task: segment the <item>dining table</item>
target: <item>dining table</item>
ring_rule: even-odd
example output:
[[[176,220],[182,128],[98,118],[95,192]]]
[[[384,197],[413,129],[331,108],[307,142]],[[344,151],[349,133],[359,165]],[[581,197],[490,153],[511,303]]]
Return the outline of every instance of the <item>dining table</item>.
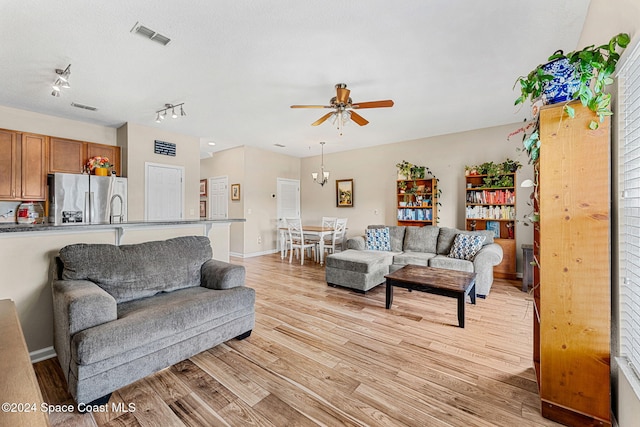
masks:
[[[302,225],[302,230],[305,237],[310,236],[318,236],[319,239],[318,244],[318,259],[321,266],[323,265],[324,249],[324,243],[325,237],[330,236],[334,233],[335,229],[336,228],[319,225]],[[284,259],[287,248],[286,247],[286,235],[289,230],[285,227],[280,227],[280,239],[281,259]]]

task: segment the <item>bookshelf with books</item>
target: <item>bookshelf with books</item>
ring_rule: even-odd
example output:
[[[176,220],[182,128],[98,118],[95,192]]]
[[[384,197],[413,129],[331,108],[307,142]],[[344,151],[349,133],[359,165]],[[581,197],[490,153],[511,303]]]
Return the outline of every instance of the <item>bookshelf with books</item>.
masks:
[[[425,179],[397,180],[396,188],[397,210],[397,221],[398,225],[413,226],[437,225],[437,178],[427,178]]]
[[[516,173],[512,172],[498,175],[474,174],[465,174],[466,189],[465,220],[466,230],[492,230],[494,234],[494,241],[503,248],[503,261],[493,269],[495,277],[511,279],[516,279],[516,254],[515,233],[516,211],[516,193],[515,189]]]

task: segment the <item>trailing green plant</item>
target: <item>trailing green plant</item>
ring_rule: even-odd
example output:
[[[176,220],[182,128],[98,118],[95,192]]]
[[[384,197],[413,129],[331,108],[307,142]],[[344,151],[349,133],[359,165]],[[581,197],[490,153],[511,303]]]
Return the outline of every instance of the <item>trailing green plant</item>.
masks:
[[[612,115],[610,108],[611,94],[605,92],[606,87],[614,82],[613,77],[620,55],[617,51],[618,47],[625,49],[631,40],[627,33],[620,33],[610,39],[609,43],[597,46],[593,45],[565,54],[560,51],[550,56],[548,61],[566,58],[575,69],[574,73],[578,75],[580,81],[577,91],[573,94],[572,99],[579,100],[599,117],[599,121],[603,122],[605,117]],[[520,75],[515,84],[520,84],[520,95],[515,102],[515,106],[529,99],[534,103],[542,95],[546,86],[555,77],[545,73],[544,67],[547,63],[539,65],[525,77]],[[566,103],[564,108],[569,117],[574,117],[574,109]],[[589,128],[594,129],[598,128],[598,122],[593,121],[589,124]]]
[[[398,173],[405,176],[407,178],[405,179],[410,179],[411,175],[411,171],[414,166],[414,165],[404,160],[402,160],[402,162],[396,164],[396,168],[398,169]]]
[[[411,169],[411,177],[414,179],[421,179],[425,178],[425,171],[426,167],[424,166],[420,166],[414,165]]]

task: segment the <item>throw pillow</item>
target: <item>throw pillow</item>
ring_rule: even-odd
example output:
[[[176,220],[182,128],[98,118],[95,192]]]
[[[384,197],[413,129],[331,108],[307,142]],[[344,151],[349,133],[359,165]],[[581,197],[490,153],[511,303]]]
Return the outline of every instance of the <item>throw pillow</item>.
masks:
[[[386,251],[390,251],[391,249],[390,245],[389,228],[385,227],[386,228],[366,229],[366,249],[369,250]]]
[[[472,260],[477,253],[481,248],[486,236],[465,234],[456,234],[453,244],[449,253],[448,257],[466,260]]]

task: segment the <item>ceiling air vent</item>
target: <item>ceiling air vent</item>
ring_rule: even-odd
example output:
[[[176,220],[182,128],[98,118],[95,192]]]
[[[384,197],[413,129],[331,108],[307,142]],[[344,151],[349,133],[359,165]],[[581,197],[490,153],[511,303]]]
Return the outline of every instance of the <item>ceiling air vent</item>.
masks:
[[[87,110],[92,111],[97,111],[97,107],[90,106],[73,102],[72,101],[71,106],[78,108]]]
[[[275,143],[274,146],[279,147],[284,147],[286,146],[278,143]]]
[[[131,32],[137,34],[161,44],[165,46],[170,43],[171,39],[149,28],[142,25],[137,22],[132,29]]]

